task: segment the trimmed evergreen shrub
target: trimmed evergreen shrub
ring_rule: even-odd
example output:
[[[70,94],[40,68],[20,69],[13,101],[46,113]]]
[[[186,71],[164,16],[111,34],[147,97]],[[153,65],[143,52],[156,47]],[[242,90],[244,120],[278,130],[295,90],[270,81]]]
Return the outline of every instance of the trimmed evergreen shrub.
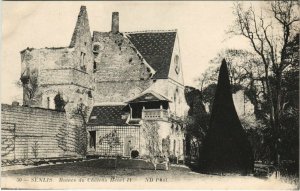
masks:
[[[253,152],[250,143],[247,138],[246,134],[241,124],[234,106],[228,72],[226,61],[223,59],[220,70],[217,88],[216,91],[211,115],[209,129],[204,139],[202,151],[200,157],[200,165],[203,172],[210,173],[231,173],[248,174],[254,171],[254,161]]]

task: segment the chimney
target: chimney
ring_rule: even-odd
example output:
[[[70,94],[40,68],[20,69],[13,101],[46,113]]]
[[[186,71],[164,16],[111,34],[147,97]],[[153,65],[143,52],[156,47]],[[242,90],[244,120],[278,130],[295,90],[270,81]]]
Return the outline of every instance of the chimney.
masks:
[[[112,33],[116,34],[117,33],[119,32],[119,12],[113,12],[112,15],[112,30],[111,28]]]
[[[19,102],[15,101],[13,101],[12,104],[13,107],[19,106]]]

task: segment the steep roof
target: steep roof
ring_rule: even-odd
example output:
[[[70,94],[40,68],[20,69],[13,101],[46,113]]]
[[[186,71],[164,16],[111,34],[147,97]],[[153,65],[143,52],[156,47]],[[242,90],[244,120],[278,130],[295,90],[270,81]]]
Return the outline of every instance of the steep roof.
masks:
[[[81,6],[80,9],[75,27],[71,40],[69,47],[72,48],[74,48],[77,41],[80,41],[80,38],[86,33],[90,33],[90,29],[89,25],[88,16],[86,8],[86,6]],[[90,34],[89,35],[90,37]]]
[[[140,52],[144,58],[148,63],[156,72],[153,78],[158,79],[167,79],[168,77],[172,54],[175,42],[176,36],[176,31],[171,31],[173,32],[167,31],[153,32],[138,32],[126,33],[126,35],[136,48]]]
[[[130,99],[132,100],[127,101],[127,103],[131,103],[144,102],[159,101],[163,101],[172,102],[169,99],[151,90],[148,90],[139,95],[134,98]]]
[[[120,126],[129,125],[125,123],[127,119],[126,117],[121,118],[123,117],[121,116],[125,114],[125,112],[121,110],[124,108],[124,105],[103,105],[99,106],[94,106],[91,113],[88,123],[88,125],[96,126],[109,126],[113,125]]]

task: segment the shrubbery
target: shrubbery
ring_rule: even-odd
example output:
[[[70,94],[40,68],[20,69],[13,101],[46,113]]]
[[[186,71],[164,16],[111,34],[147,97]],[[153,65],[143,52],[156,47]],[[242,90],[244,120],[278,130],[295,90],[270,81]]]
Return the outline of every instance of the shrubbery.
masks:
[[[136,150],[132,150],[131,153],[131,158],[137,158],[139,156],[139,152]]]

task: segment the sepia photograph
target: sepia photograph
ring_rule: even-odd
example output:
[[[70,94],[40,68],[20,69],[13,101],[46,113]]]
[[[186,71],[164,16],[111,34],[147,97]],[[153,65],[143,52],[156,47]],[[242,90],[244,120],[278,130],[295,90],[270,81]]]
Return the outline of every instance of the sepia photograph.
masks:
[[[298,1],[275,1],[40,1],[2,1],[1,76],[1,189],[138,189],[259,190],[299,190],[299,57],[300,5]]]

